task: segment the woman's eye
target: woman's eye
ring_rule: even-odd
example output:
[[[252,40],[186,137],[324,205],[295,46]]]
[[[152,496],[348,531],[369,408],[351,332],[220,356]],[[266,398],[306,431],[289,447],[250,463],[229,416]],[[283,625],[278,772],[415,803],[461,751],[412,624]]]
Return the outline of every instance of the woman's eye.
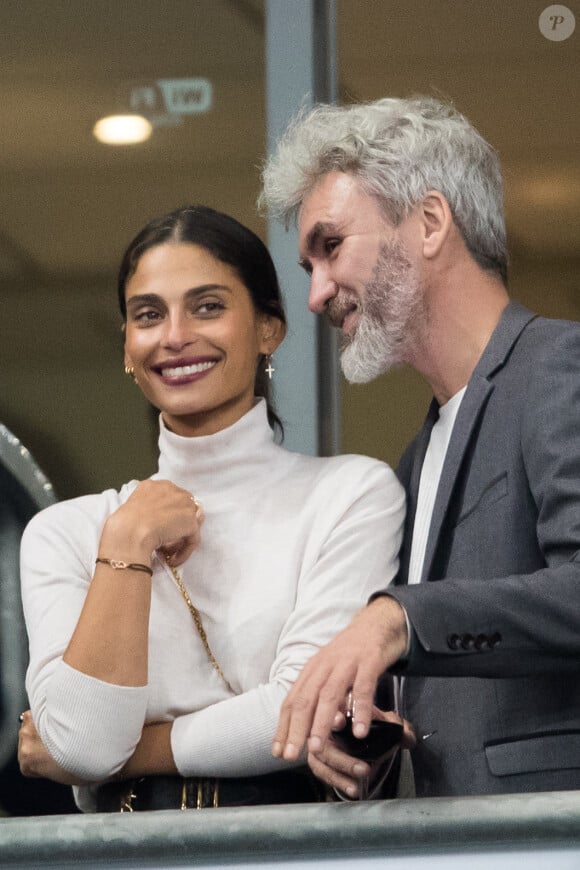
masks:
[[[224,307],[223,303],[216,301],[204,301],[198,305],[196,309],[197,313],[204,314],[215,314],[220,312]]]
[[[160,319],[161,316],[159,312],[152,310],[144,310],[138,312],[134,315],[133,320],[139,325],[143,326],[147,326],[156,322]]]

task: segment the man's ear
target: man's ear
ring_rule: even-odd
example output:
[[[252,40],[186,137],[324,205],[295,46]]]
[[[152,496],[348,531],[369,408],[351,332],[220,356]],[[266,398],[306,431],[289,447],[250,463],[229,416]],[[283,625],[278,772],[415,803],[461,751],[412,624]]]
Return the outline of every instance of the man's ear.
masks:
[[[454,225],[453,217],[446,197],[438,191],[433,190],[427,193],[420,204],[420,215],[423,231],[423,254],[427,259],[431,259],[439,254],[447,239]]]
[[[273,354],[282,342],[286,334],[286,326],[284,322],[277,317],[265,314],[261,316],[260,329],[260,353],[265,354]]]

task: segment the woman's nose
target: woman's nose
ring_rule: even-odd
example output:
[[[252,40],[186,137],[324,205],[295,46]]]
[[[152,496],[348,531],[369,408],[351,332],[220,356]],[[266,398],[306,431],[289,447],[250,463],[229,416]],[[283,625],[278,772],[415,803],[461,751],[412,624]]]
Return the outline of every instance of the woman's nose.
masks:
[[[180,314],[176,314],[167,316],[165,323],[165,329],[163,339],[163,344],[170,349],[181,349],[193,340],[193,328],[191,322],[187,318]]]

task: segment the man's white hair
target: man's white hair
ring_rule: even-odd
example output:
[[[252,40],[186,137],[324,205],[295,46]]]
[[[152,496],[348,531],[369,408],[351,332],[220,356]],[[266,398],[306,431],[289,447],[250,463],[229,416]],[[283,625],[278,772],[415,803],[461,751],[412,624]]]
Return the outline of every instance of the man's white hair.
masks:
[[[400,223],[429,190],[438,190],[448,201],[455,222],[472,256],[482,267],[496,272],[507,282],[507,250],[500,162],[496,152],[465,118],[450,105],[428,96],[406,99],[388,98],[369,103],[342,107],[322,104],[307,112],[302,112],[290,125],[263,170],[263,190],[258,203],[288,224],[296,217],[302,203],[324,174],[334,171],[345,172],[356,178],[364,192],[376,197],[388,218],[395,224]]]

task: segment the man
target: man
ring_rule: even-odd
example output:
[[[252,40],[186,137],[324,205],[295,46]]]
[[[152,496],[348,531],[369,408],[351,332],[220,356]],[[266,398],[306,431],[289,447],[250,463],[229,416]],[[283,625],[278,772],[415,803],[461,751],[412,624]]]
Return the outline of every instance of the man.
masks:
[[[263,202],[287,220],[298,217],[301,263],[311,277],[309,306],[343,331],[342,368],[349,381],[364,382],[400,364],[411,365],[427,379],[435,395],[424,427],[402,458],[398,472],[407,492],[408,515],[398,583],[378,594],[342,633],[311,660],[287,698],[273,744],[273,754],[294,760],[308,740],[309,761],[315,774],[354,796],[369,767],[340,751],[328,734],[339,721],[349,689],[354,699],[354,732],[360,737],[368,731],[376,682],[386,669],[402,676],[403,715],[415,724],[418,740],[413,757],[417,796],[458,795],[580,788],[580,325],[540,318],[508,299],[506,246],[500,165],[496,153],[460,113],[434,99],[389,100],[345,108],[322,106],[292,124],[265,170]]]

